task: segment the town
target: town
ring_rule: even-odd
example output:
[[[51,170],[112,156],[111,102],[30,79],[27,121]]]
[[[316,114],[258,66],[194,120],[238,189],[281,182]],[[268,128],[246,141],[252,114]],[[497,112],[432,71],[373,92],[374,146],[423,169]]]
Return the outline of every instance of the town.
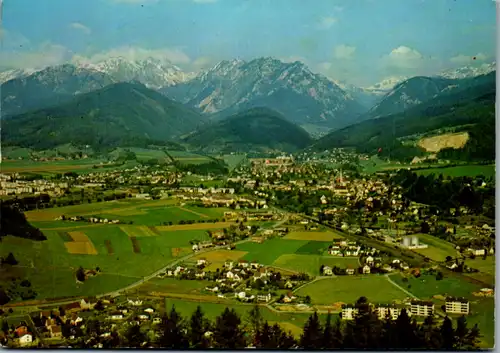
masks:
[[[352,321],[361,310],[370,310],[381,320],[397,320],[401,313],[420,323],[430,316],[439,321],[464,316],[473,324],[492,308],[494,292],[495,227],[486,197],[481,208],[476,207],[473,196],[443,208],[412,195],[406,183],[416,175],[404,169],[368,174],[359,170],[364,157],[347,151],[338,151],[330,156],[302,153],[298,156],[284,155],[257,159],[245,158],[228,174],[213,171],[205,175],[176,170],[170,166],[139,165],[130,169],[57,174],[46,177],[18,173],[2,174],[1,191],[4,205],[12,205],[25,212],[28,221],[43,232],[51,245],[47,248],[33,245],[35,258],[29,261],[16,250],[21,243],[8,236],[2,239],[2,268],[7,286],[2,285],[2,342],[10,347],[116,347],[136,326],[153,334],[137,344],[141,347],[152,347],[171,307],[182,308],[182,314],[191,315],[196,306],[215,305],[221,314],[223,307],[250,308],[257,306],[298,336],[308,316],[314,313],[321,317],[336,315],[343,322]],[[46,265],[37,249],[60,249],[73,270],[65,270],[65,284],[55,289],[40,285],[37,271]],[[484,177],[468,178],[469,194],[488,195],[494,187],[492,181]],[[369,309],[359,309],[362,296],[368,298]],[[109,281],[117,272],[129,277]],[[435,194],[427,198],[449,197]],[[332,162],[340,167],[327,168]],[[478,326],[483,333],[488,327]]]

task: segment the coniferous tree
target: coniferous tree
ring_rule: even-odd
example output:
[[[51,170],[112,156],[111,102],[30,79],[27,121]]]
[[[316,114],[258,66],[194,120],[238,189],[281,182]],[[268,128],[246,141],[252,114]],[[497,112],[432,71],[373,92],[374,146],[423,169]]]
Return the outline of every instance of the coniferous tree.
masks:
[[[249,312],[248,314],[248,318],[247,319],[250,326],[254,335],[256,335],[256,334],[262,325],[262,320],[263,322],[262,316],[260,312],[259,306],[255,305]]]
[[[10,252],[4,261],[6,263],[10,265],[17,265],[18,263],[18,261],[17,261],[12,253],[13,252]]]
[[[395,323],[389,313],[388,313],[387,317],[383,320],[382,325],[382,333],[380,343],[380,348],[383,349],[390,349],[396,346],[395,327]]]
[[[442,342],[441,349],[448,350],[453,350],[454,342],[454,331],[452,323],[452,322],[447,315],[443,321],[442,326],[441,324],[440,330]]]
[[[301,348],[306,349],[318,349],[322,348],[323,331],[317,314],[315,311],[309,318],[304,327],[302,337],[301,335],[300,344]]]
[[[355,305],[358,310],[358,314],[355,316],[354,323],[354,329],[356,333],[356,339],[354,348],[359,349],[376,349],[380,348],[380,340],[382,333],[382,326],[380,321],[365,297],[360,297]]]
[[[414,327],[406,311],[406,309],[402,309],[401,312],[396,321],[395,330],[395,334],[396,338],[395,343],[396,343],[395,348],[400,349],[416,349],[418,346],[417,342],[416,333],[414,330]]]
[[[476,323],[472,328],[468,330],[465,341],[463,347],[464,350],[473,350],[478,348],[479,342],[480,337],[481,337],[479,329]]]
[[[181,349],[185,349],[189,348],[189,341],[186,336],[185,332],[185,328],[183,323],[180,314],[176,312],[175,307],[176,306],[172,306],[170,313],[163,316],[162,321],[159,328],[160,330],[160,336],[158,342],[159,346],[162,348]]]
[[[246,341],[244,332],[241,326],[241,321],[234,309],[226,308],[222,314],[218,317],[216,319],[214,330],[214,348],[223,349],[240,349],[246,347]]]
[[[438,350],[442,346],[442,342],[440,332],[437,326],[433,315],[428,315],[425,319],[423,323],[420,327],[419,334],[420,332],[419,339],[423,347],[422,348],[433,350]]]
[[[256,348],[272,348],[270,347],[269,347],[271,340],[271,326],[269,325],[267,321],[257,330],[255,337],[255,344]]]
[[[199,305],[196,310],[191,317],[190,322],[189,333],[189,337],[191,348],[198,349],[204,349],[209,348],[209,342],[205,335],[208,330],[208,323],[204,316],[204,314]]]
[[[131,325],[127,330],[125,334],[126,341],[127,343],[127,347],[134,348],[140,348],[146,341],[147,343],[147,337],[145,333],[141,331],[141,327],[138,325]]]
[[[455,348],[459,350],[465,345],[468,331],[467,326],[466,318],[463,315],[457,319],[457,325],[455,331]]]
[[[328,312],[326,320],[325,325],[323,329],[323,333],[322,348],[331,350],[332,349],[340,349],[342,346],[342,332],[341,327],[340,320],[338,320],[334,323],[332,323],[332,316],[330,312]]]

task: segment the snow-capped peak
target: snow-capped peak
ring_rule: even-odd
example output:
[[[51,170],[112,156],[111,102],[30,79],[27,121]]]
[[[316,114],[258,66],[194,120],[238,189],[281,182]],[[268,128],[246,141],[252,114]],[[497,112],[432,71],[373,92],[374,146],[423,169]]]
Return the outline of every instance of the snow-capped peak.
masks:
[[[112,57],[96,63],[84,62],[77,62],[76,66],[97,71],[108,74],[117,81],[123,81],[127,82],[136,81],[140,82],[151,88],[158,89],[162,87],[174,85],[189,80],[195,75],[191,73],[185,73],[179,68],[166,59],[149,57],[141,60],[129,60],[123,57]]]
[[[391,90],[398,84],[408,79],[408,77],[402,76],[392,76],[384,79],[378,83],[375,84],[371,86],[367,87],[364,88],[365,91],[374,94],[381,95],[385,94]]]
[[[446,70],[437,75],[437,76],[445,78],[454,79],[458,79],[469,78],[487,74],[491,72],[496,70],[496,61],[491,63],[484,63],[478,66],[467,66],[461,67],[456,69]]]

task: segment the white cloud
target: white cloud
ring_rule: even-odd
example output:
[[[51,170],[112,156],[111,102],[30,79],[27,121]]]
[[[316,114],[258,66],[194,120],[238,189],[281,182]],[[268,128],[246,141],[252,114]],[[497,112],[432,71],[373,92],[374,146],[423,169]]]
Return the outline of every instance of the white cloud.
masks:
[[[72,28],[81,31],[86,34],[90,34],[91,33],[91,29],[83,24],[78,22],[73,22],[75,23],[71,23],[70,26]]]
[[[96,63],[111,58],[121,57],[130,60],[141,60],[151,58],[167,60],[175,64],[188,64],[192,61],[187,54],[180,49],[176,48],[147,49],[138,47],[127,46],[123,46],[94,54],[90,56],[86,57],[75,55],[72,60],[73,62],[86,63]]]
[[[463,65],[472,63],[486,61],[488,58],[488,56],[482,53],[479,53],[475,55],[466,55],[460,54],[454,57],[450,58],[450,62],[457,64]]]
[[[334,48],[334,57],[338,59],[348,59],[352,58],[356,50],[356,47],[343,44],[339,45]]]
[[[212,58],[204,56],[200,57],[199,57],[193,61],[191,66],[196,70],[205,69],[207,69],[214,65],[214,61]]]
[[[22,50],[4,51],[0,53],[0,60],[2,68],[16,68],[20,69],[35,68],[42,68],[49,66],[61,64],[67,61],[74,54],[67,48],[57,44],[49,43],[45,43],[33,50]]]
[[[344,8],[340,6],[334,6],[333,9],[334,11],[339,12],[343,11]]]
[[[331,17],[332,16],[328,16],[326,17],[322,17],[319,22],[318,24],[318,28],[321,29],[328,29],[332,27],[338,21],[337,18]]]
[[[423,61],[423,55],[416,50],[405,46],[399,46],[391,51],[388,55],[383,58],[389,66],[391,66],[403,69],[415,69],[421,66]]]

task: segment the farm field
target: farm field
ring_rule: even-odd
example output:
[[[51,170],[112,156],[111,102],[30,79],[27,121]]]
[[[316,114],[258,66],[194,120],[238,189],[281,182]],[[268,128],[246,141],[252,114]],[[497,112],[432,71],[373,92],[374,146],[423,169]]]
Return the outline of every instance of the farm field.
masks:
[[[56,231],[44,231],[49,240],[38,242],[17,238],[7,237],[3,240],[0,255],[5,256],[11,251],[22,266],[23,277],[29,279],[38,295],[37,299],[63,296],[80,295],[93,295],[121,288],[136,281],[163,266],[175,256],[183,256],[190,248],[180,248],[182,252],[173,253],[176,248],[169,245],[169,236],[162,236],[146,238],[135,238],[138,245],[137,252],[132,240],[116,226],[95,227],[85,231],[92,244],[81,247],[79,253],[73,249],[67,248],[67,244]],[[100,266],[101,274],[87,279],[83,284],[77,284],[75,278],[75,271],[80,266],[89,270]],[[82,253],[87,249],[87,254]],[[94,249],[91,253],[88,249]]]
[[[482,175],[486,177],[495,177],[495,165],[464,165],[462,166],[458,166],[443,168],[433,168],[429,169],[417,170],[415,172],[420,175],[428,175],[433,174],[437,175],[441,174],[446,177],[447,176],[454,177],[471,176],[475,176]]]
[[[420,299],[430,299],[435,295],[441,295],[445,296],[448,295],[470,297],[472,292],[480,289],[481,287],[466,281],[457,277],[452,277],[446,276],[441,280],[436,280],[435,276],[429,275],[423,275],[417,278],[409,275],[407,283],[403,281],[403,277],[399,274],[390,275],[391,280],[412,293]]]
[[[284,268],[299,272],[307,273],[313,276],[320,276],[320,269],[321,265],[330,266],[330,267],[337,266],[343,268],[349,266],[353,268],[359,268],[359,263],[358,258],[325,256],[318,255],[285,254],[275,260],[272,265],[280,268]]]
[[[430,235],[426,234],[418,234],[421,243],[427,244],[429,248],[421,249],[413,249],[412,251],[416,252],[422,255],[426,256],[435,261],[444,262],[447,256],[451,256],[453,257],[458,253],[455,249],[454,245],[446,241]]]
[[[329,230],[327,231],[292,231],[285,236],[284,239],[298,240],[302,240],[319,241],[332,243],[333,239],[343,239],[343,236],[335,232]]]
[[[256,260],[258,262],[265,265],[272,265],[276,259],[285,254],[294,254],[299,248],[308,243],[307,241],[295,240],[289,240],[274,238],[267,240],[261,244],[250,242],[237,245],[236,250],[248,252],[243,258],[244,259],[250,261]]]
[[[45,209],[26,212],[27,219],[31,222],[54,222],[54,220],[62,215],[69,216],[97,216],[101,218],[114,219],[118,219],[124,222],[130,222],[147,226],[158,226],[166,222],[171,222],[176,223],[181,220],[190,220],[195,221],[199,220],[222,219],[226,208],[221,208],[213,209],[188,205],[182,206],[176,206],[177,200],[173,199],[151,200],[129,200],[113,201]],[[49,224],[37,224],[42,228],[46,228]],[[80,226],[85,223],[79,223]]]
[[[395,300],[402,300],[409,296],[387,280],[386,276],[370,275],[366,276],[342,276],[331,278],[318,280],[299,289],[296,294],[302,296],[310,295],[312,304],[327,304],[331,305],[338,302],[347,303],[353,303],[360,297],[365,295],[371,303],[389,303]]]

